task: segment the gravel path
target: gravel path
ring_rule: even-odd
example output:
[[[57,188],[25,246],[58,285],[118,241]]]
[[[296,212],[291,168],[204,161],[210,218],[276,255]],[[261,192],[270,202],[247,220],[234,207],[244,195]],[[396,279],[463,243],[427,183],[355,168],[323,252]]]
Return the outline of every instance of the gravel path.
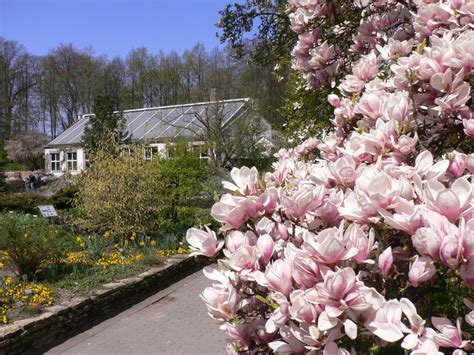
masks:
[[[168,354],[172,355],[185,354],[225,354],[225,335],[223,331],[219,330],[217,322],[210,318],[207,314],[206,308],[199,295],[205,287],[211,284],[203,275],[201,270],[161,291],[129,309],[68,340],[45,354]]]

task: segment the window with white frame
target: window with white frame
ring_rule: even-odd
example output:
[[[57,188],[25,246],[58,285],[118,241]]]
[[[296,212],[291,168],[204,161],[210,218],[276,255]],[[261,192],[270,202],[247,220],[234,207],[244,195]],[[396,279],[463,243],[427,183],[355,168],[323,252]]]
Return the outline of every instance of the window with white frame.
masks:
[[[87,170],[90,166],[90,162],[88,154],[85,151],[84,154],[84,165]]]
[[[158,147],[145,147],[145,149],[144,156],[145,160],[153,160],[154,156],[156,159],[157,155],[158,157],[159,151]]]
[[[77,152],[68,152],[67,155],[67,169],[70,171],[77,171]]]
[[[51,171],[60,171],[61,169],[60,154],[59,152],[57,153],[51,153],[50,155],[51,167]]]

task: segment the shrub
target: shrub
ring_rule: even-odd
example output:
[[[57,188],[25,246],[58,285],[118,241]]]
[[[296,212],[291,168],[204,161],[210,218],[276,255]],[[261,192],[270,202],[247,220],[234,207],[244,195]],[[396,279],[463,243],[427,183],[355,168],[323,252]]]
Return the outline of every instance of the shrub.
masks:
[[[0,249],[8,254],[8,260],[13,263],[13,270],[20,276],[25,275],[29,279],[36,279],[38,271],[48,263],[58,263],[66,254],[70,250],[74,249],[74,238],[59,227],[49,225],[46,219],[29,215],[14,213],[4,213],[0,215]]]
[[[20,179],[16,179],[12,180],[6,181],[5,192],[14,193],[20,193],[25,192],[26,188],[25,187],[25,181]]]
[[[49,204],[53,205],[56,209],[70,209],[76,206],[76,201],[79,190],[76,185],[72,185],[67,187],[63,188],[58,191],[52,196],[44,201],[45,204]]]
[[[78,187],[78,206],[84,213],[86,219],[91,227],[102,233],[108,231],[115,237],[121,239],[128,237],[134,232],[140,235],[144,234],[155,229],[158,221],[158,213],[159,197],[156,191],[152,165],[143,159],[143,147],[131,147],[131,153],[114,156],[105,151],[100,151],[95,154],[93,163],[89,169],[80,176]]]
[[[339,95],[328,95],[334,108],[333,130],[321,139],[309,139],[294,149],[280,151],[274,171],[259,179],[257,170],[245,167],[231,171],[232,182],[223,184],[229,191],[211,209],[212,216],[222,224],[223,241],[211,230],[190,229],[186,237],[195,254],[213,257],[224,247],[225,259],[205,273],[213,282],[202,294],[211,316],[219,321],[231,342],[227,349],[229,353],[309,353],[338,354],[361,353],[464,354],[473,350],[474,312],[474,153],[474,121],[472,107],[474,55],[473,7],[462,1],[396,1],[340,2],[336,7],[331,1],[290,1],[292,27],[298,33],[300,41],[294,51],[294,66],[304,72],[309,86],[320,86],[322,81],[331,83],[344,73],[344,65],[352,69],[338,85]]]
[[[168,232],[184,235],[186,229],[199,223],[198,217],[195,213],[211,205],[214,192],[217,188],[214,184],[210,182],[213,175],[213,171],[207,161],[203,160],[189,148],[187,142],[181,141],[174,146],[169,147],[169,158],[161,160],[155,164],[154,171],[156,182],[156,193],[159,198],[159,206],[160,228]]]
[[[42,205],[45,201],[45,197],[41,195],[34,193],[0,193],[0,212],[6,212],[13,211],[27,213],[35,214],[39,213],[37,206]]]

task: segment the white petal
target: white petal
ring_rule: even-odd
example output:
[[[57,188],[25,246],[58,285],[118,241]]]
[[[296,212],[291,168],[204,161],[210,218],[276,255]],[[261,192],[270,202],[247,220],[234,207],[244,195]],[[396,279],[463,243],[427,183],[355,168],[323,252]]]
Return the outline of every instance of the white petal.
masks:
[[[357,325],[352,321],[350,319],[346,319],[344,322],[344,329],[345,333],[349,336],[349,338],[353,340],[356,339],[357,335]]]

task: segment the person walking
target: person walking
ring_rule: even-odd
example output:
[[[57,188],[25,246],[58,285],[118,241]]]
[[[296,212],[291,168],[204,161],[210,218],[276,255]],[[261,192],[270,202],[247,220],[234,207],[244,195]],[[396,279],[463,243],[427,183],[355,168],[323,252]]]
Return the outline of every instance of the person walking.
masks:
[[[31,190],[35,190],[36,188],[36,184],[37,180],[35,176],[32,173],[29,177],[30,185]]]

